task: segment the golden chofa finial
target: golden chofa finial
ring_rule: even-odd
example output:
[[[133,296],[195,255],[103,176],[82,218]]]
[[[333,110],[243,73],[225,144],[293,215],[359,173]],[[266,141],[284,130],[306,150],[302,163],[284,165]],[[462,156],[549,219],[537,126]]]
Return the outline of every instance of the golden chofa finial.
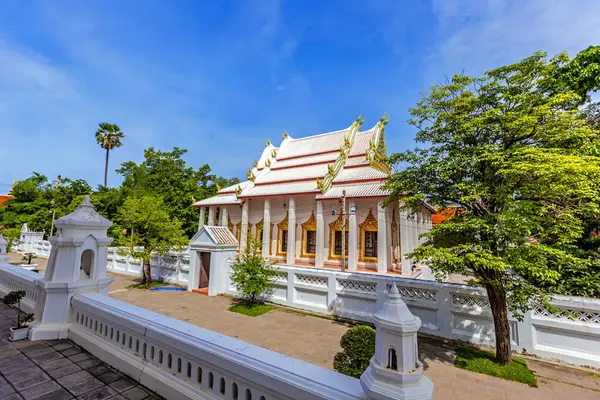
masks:
[[[364,118],[362,114],[362,111],[354,122],[360,126],[364,123]]]
[[[255,175],[253,173],[252,169],[248,169],[247,175],[246,175],[248,180],[253,181],[256,179]]]
[[[267,147],[271,146],[271,143],[269,139],[267,138],[265,142],[265,147]]]
[[[217,191],[220,191],[221,190],[221,186],[217,183],[216,184]]]
[[[16,179],[14,179],[13,183],[8,193],[9,194],[11,194],[17,183]]]
[[[256,159],[253,163],[253,165],[255,168],[258,167],[258,162]]]
[[[235,191],[236,196],[237,196],[241,195],[242,191],[242,189],[240,185],[238,185]]]
[[[289,136],[289,135],[285,129],[284,130],[284,131],[282,135],[282,140],[284,140],[288,138]]]
[[[388,122],[389,120],[389,116],[388,114],[384,112],[383,116],[379,119],[379,122],[383,125],[385,126]]]

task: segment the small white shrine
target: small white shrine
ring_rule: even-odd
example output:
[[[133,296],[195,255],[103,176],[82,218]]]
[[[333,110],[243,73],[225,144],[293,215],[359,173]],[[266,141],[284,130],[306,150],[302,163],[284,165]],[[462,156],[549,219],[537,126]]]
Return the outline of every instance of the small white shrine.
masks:
[[[391,175],[391,166],[386,163],[387,153],[384,134],[388,119],[385,114],[373,128],[361,132],[363,120],[360,116],[347,129],[295,139],[284,131],[281,144],[275,147],[268,139],[261,155],[247,174],[248,181],[219,190],[218,195],[193,204],[200,209],[199,230],[203,225],[228,227],[240,243],[240,252],[245,248],[249,233],[262,241],[261,253],[273,263],[301,266],[340,268],[344,259],[345,270],[400,274],[407,277],[415,275],[417,266],[406,256],[422,242],[420,235],[431,229],[431,216],[436,210],[425,203],[413,215],[401,210],[399,202],[384,203],[391,192],[381,188]]]
[[[412,314],[402,299],[397,287],[394,282],[381,309],[373,316],[372,320],[376,328],[376,344],[375,355],[371,360],[369,366],[360,378],[362,386],[369,398],[380,400],[399,400],[403,399],[422,400],[432,400],[434,385],[423,373],[423,366],[418,357],[418,348],[417,333],[421,325],[420,319]]]
[[[40,288],[39,298],[36,303],[35,316],[35,321],[30,333],[31,340],[46,340],[67,338],[68,329],[68,316],[63,315],[69,308],[69,303],[72,296],[78,293],[87,293],[92,292],[107,295],[109,283],[115,278],[106,276],[107,247],[113,240],[107,236],[107,229],[112,225],[110,221],[97,213],[87,196],[77,210],[56,220],[57,236],[48,238],[52,245],[51,251],[43,280],[37,281]]]
[[[7,248],[7,244],[8,244],[4,237],[1,234],[0,237],[0,262],[6,262],[8,261]]]

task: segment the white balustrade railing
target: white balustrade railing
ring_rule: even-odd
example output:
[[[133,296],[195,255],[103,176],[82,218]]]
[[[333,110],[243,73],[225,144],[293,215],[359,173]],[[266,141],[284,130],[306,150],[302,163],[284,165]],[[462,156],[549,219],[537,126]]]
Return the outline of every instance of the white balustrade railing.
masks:
[[[73,297],[71,304],[71,327],[69,331],[69,338],[102,360],[133,377],[137,377],[140,383],[168,399],[252,399],[257,400],[296,399],[367,399],[357,379],[345,376],[321,367],[226,336],[98,294],[78,294]]]
[[[38,298],[39,290],[36,281],[44,277],[38,273],[5,263],[0,263],[0,297],[4,296],[10,292],[15,291],[25,291],[25,296],[21,302],[22,310],[26,312],[33,312],[35,308],[35,304]]]
[[[493,345],[495,341],[493,320],[486,291],[482,288],[456,284],[362,273],[343,272],[327,269],[276,265],[278,273],[274,280],[274,287],[269,295],[269,300],[275,303],[319,313],[326,313],[350,319],[368,322],[384,300],[394,280],[401,295],[411,311],[422,320],[421,332],[449,339],[462,340],[478,344]],[[512,349],[579,364],[600,367],[600,299],[556,295],[553,304],[563,311],[552,313],[542,307],[537,307],[525,314],[523,322],[509,316]],[[234,285],[229,284],[229,295],[238,296]]]
[[[162,280],[169,283],[184,285],[188,284],[190,262],[188,253],[172,253],[162,256],[157,256],[152,259],[151,268],[153,279]],[[143,267],[142,260],[134,258],[130,255],[120,252],[118,248],[108,248],[107,265],[107,271],[133,276],[141,276]]]

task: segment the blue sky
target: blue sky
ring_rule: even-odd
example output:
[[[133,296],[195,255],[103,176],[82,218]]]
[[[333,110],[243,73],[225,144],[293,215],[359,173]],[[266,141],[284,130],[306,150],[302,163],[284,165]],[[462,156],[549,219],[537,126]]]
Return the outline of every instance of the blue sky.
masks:
[[[591,44],[600,44],[600,0],[473,0],[271,1],[129,0],[45,1],[5,0],[0,3],[0,193],[8,191],[13,179],[24,179],[34,170],[55,179],[56,175],[87,179],[95,187],[103,179],[104,155],[92,137],[99,121],[118,123],[126,134],[124,146],[111,153],[109,184],[118,184],[121,178],[113,171],[125,160],[141,161],[144,148],[152,146],[165,150],[176,146],[189,149],[186,160],[195,167],[208,163],[217,175],[242,177],[262,150],[266,137],[278,144],[284,128],[295,138],[345,128],[362,112],[365,116],[365,128],[373,125],[384,111],[392,116],[386,132],[389,151],[399,151],[413,146],[414,130],[406,124],[409,108],[419,99],[419,92],[457,72],[476,74],[489,68],[513,62],[539,49],[552,53],[567,51],[572,55]]]

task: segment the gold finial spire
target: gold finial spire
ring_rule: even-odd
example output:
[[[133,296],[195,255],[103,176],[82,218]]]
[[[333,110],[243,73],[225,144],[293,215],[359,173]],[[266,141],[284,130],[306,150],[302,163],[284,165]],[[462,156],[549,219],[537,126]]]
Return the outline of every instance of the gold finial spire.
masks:
[[[284,130],[284,131],[282,135],[282,140],[284,140],[288,138],[289,136],[289,135],[285,129]]]
[[[362,111],[356,119],[355,122],[359,127],[364,123],[364,118],[362,114]]]
[[[254,168],[255,167],[258,167],[258,162],[256,159],[253,163]]]
[[[389,119],[389,116],[385,111],[383,115],[379,120],[379,122],[384,126],[388,123]]]
[[[271,144],[270,140],[267,138],[265,142],[265,147],[269,147]]]

